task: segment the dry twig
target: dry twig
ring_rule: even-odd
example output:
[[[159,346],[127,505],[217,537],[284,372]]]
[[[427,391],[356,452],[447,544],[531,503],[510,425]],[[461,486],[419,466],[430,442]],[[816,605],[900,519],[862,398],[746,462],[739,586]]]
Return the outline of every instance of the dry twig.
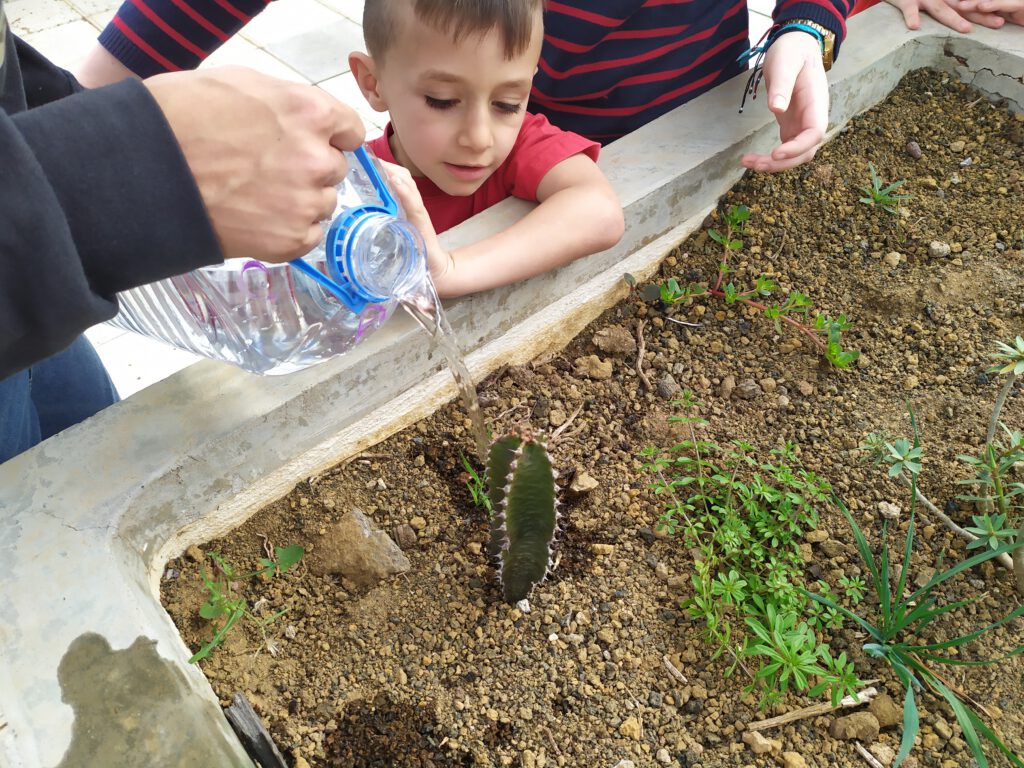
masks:
[[[885,768],[859,741],[855,741],[854,744],[856,750],[867,763],[873,768]]]
[[[582,410],[583,404],[581,403],[567,419],[563,424],[553,431],[550,437],[550,443],[554,444],[567,427],[571,425],[572,423]]]
[[[755,722],[747,725],[746,730],[764,730],[795,721],[828,713],[838,709],[860,706],[869,702],[879,692],[873,686],[856,693],[856,700],[853,695],[842,698],[837,707],[833,708],[830,702],[824,702],[806,707],[775,717]]]
[[[637,322],[636,332],[638,347],[635,369],[637,374],[648,392],[654,391],[652,385],[649,379],[642,369],[645,350],[645,340],[643,334],[643,330],[646,322],[640,318]]]
[[[678,682],[683,685],[688,685],[688,680],[672,663],[667,654],[664,654],[662,658],[663,665],[664,665],[672,677]]]

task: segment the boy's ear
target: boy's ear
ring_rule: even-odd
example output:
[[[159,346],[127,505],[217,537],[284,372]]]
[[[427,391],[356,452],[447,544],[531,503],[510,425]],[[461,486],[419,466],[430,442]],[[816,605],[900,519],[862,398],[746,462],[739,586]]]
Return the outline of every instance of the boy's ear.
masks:
[[[367,54],[360,52],[352,52],[347,59],[352,73],[356,80],[358,86],[367,101],[374,110],[380,112],[386,112],[388,107],[380,91],[376,65],[373,59]]]

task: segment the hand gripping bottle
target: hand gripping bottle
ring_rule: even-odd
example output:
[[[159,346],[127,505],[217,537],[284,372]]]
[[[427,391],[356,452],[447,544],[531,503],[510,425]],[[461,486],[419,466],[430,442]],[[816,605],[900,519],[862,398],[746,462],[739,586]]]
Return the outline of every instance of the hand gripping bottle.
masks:
[[[289,264],[269,264],[254,260],[236,259],[120,293],[120,313],[109,323],[148,336],[205,357],[228,362],[254,373],[283,374],[305,368],[346,352],[385,322],[402,298],[436,300],[426,272],[425,249],[420,234],[403,216],[385,181],[379,161],[363,146],[346,156],[350,173],[338,188],[338,204],[321,243],[311,252]]]

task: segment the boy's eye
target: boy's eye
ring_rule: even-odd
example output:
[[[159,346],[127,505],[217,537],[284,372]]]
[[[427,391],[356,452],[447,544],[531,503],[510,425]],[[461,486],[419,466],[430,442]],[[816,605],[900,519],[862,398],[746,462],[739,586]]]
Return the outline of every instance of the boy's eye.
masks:
[[[425,96],[425,100],[428,107],[432,109],[443,110],[450,109],[456,105],[456,100],[452,99],[440,99],[429,96]]]
[[[517,114],[521,111],[522,105],[518,103],[500,102],[494,102],[493,106],[500,112],[512,115]]]

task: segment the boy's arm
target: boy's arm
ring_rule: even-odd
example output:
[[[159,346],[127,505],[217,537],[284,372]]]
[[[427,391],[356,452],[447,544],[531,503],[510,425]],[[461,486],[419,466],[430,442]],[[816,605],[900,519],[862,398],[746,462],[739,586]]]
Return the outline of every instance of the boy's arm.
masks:
[[[621,238],[624,228],[622,208],[612,187],[594,162],[586,155],[576,154],[558,163],[543,177],[537,191],[539,205],[512,226],[485,239],[448,253],[441,247],[415,186],[410,178],[392,175],[396,191],[411,221],[423,234],[427,245],[429,270],[440,297],[454,297],[516,282],[551,270],[578,258],[609,248]]]

